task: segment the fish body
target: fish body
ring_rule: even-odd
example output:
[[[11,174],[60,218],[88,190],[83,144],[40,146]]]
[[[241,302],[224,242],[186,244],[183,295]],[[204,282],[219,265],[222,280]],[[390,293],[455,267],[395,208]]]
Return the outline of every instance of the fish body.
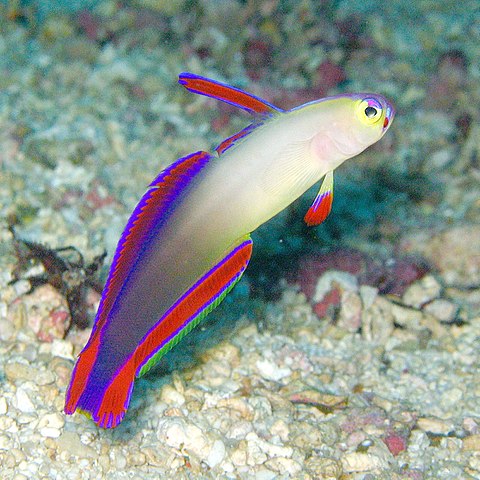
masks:
[[[324,176],[324,182],[304,220],[310,225],[320,224],[329,214],[333,197],[333,170],[347,159],[358,154],[381,138],[390,125],[394,115],[393,107],[379,94],[348,94],[324,99],[284,111],[259,98],[237,89],[196,75],[180,74],[180,82],[190,91],[228,102],[255,115],[257,119],[255,123],[221,143],[214,154],[199,151],[180,159],[162,172],[154,179],[132,214],[119,242],[89,341],[79,356],[66,396],[65,412],[70,415],[77,409],[91,416],[98,425],[105,428],[115,427],[122,419],[128,407],[135,376],[141,376],[205,317],[219,303],[240,278],[248,263],[252,249],[251,232],[285,208]]]

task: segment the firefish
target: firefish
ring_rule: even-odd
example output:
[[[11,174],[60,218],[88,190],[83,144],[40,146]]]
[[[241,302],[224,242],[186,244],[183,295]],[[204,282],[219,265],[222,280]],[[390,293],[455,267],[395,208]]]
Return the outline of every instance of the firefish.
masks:
[[[283,110],[256,96],[219,82],[190,73],[181,73],[178,80],[188,91],[217,99],[244,110],[254,116],[253,123],[220,143],[213,153],[198,151],[179,159],[164,170],[153,180],[135,208],[119,240],[89,340],[77,359],[66,395],[65,414],[72,414],[77,410],[91,417],[99,427],[114,428],[122,421],[129,404],[135,378],[144,375],[170,350],[217,306],[240,279],[248,264],[252,251],[251,233],[289,205],[324,176],[319,192],[303,219],[309,225],[319,225],[330,213],[333,197],[333,172],[344,161],[355,156],[380,139],[391,125],[395,113],[392,104],[380,95],[368,93],[344,94],[313,101],[289,110]]]

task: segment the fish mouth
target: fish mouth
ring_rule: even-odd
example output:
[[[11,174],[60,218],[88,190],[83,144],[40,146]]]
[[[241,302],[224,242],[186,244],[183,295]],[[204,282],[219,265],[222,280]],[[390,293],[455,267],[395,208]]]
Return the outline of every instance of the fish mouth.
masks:
[[[395,116],[395,110],[393,106],[387,103],[386,110],[383,126],[383,132],[385,132],[388,128],[393,120]]]

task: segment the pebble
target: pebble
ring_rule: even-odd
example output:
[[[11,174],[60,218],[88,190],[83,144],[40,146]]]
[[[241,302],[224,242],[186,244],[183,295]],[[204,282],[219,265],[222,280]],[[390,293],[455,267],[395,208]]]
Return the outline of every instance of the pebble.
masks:
[[[5,365],[4,370],[6,376],[9,381],[14,382],[18,380],[31,380],[33,372],[32,366],[22,363],[17,362],[13,362]]]
[[[325,457],[321,457],[316,455],[313,455],[305,461],[305,467],[312,475],[314,479],[322,479],[329,480],[340,479],[343,473],[342,463],[332,458]]]
[[[58,430],[62,429],[65,423],[65,416],[58,413],[50,413],[52,414],[47,414],[40,418],[38,424],[38,429],[47,428],[52,428]]]
[[[0,396],[0,415],[4,415],[7,413],[8,409],[8,407],[6,399],[3,395],[1,398]]]
[[[459,310],[459,307],[450,301],[446,299],[439,298],[434,300],[426,305],[424,309],[425,312],[430,314],[442,322],[447,323],[454,321],[456,317]]]
[[[9,321],[5,319],[0,318],[0,340],[6,342],[12,341],[15,338],[16,334],[16,330],[13,324]]]
[[[61,432],[58,428],[50,427],[44,427],[39,429],[40,434],[44,437],[53,438],[57,438],[60,436]]]
[[[262,377],[268,380],[278,381],[286,377],[290,376],[292,372],[290,368],[286,367],[279,368],[277,364],[267,359],[259,360],[255,363],[259,372]]]
[[[182,406],[185,402],[185,397],[174,388],[170,385],[166,385],[162,388],[160,397],[162,401],[168,404]]]
[[[368,341],[374,341],[380,344],[385,344],[392,334],[395,327],[395,318],[392,311],[391,304],[388,300],[381,296],[375,296],[371,304],[363,309],[362,314],[362,336]]]
[[[426,275],[421,279],[409,286],[403,295],[403,301],[406,305],[411,306],[416,308],[420,308],[427,303],[439,297],[441,292],[441,286],[435,277],[431,275]]]
[[[97,453],[92,447],[85,445],[80,441],[80,437],[76,432],[70,431],[63,431],[57,441],[58,448],[60,452],[65,452],[73,456],[77,456],[81,458],[97,458]]]
[[[475,434],[467,437],[462,440],[463,444],[463,449],[469,451],[476,451],[476,452],[480,451],[480,434]]]
[[[207,437],[197,425],[187,423],[184,419],[177,417],[170,417],[165,419],[161,419],[158,426],[157,433],[158,439],[167,445],[178,449],[182,448],[191,453],[198,456],[201,460],[205,460],[208,455],[207,447],[208,443]]]
[[[372,454],[359,452],[349,452],[342,456],[341,460],[342,464],[343,471],[346,473],[357,473],[374,471],[378,469],[383,469],[388,467],[388,463],[386,466],[382,461],[380,457]]]
[[[441,419],[432,417],[422,417],[417,419],[417,427],[422,430],[429,433],[440,435],[446,435],[454,431],[454,426],[451,422],[445,421]]]
[[[395,303],[391,303],[390,309],[394,319],[395,323],[409,330],[420,330],[422,327],[422,321],[423,317],[422,312],[413,308],[406,307]]]
[[[341,289],[356,292],[358,289],[358,282],[355,276],[347,272],[336,270],[329,270],[318,279],[313,297],[313,302],[321,302],[328,293],[332,290],[333,286],[338,285]]]
[[[298,462],[290,458],[279,457],[270,459],[265,462],[265,466],[281,475],[287,475],[293,477],[302,471],[302,465]]]
[[[362,301],[359,294],[350,290],[343,290],[341,297],[341,304],[338,316],[338,321],[337,325],[349,332],[353,333],[358,331],[362,325],[362,312],[363,308]]]
[[[17,409],[24,413],[30,413],[35,412],[36,409],[29,396],[23,388],[19,387],[16,392],[15,397],[15,405]]]
[[[214,468],[224,460],[226,453],[226,449],[225,445],[223,441],[217,438],[214,442],[206,459],[206,463],[210,468]]]
[[[42,386],[51,384],[55,381],[55,377],[53,373],[49,370],[44,370],[35,375],[35,383]]]
[[[472,17],[452,11],[469,7],[458,1],[454,10],[441,5],[431,13],[430,2],[411,2],[408,11],[391,23],[380,6],[372,28],[363,29],[361,3],[343,0],[327,19],[320,18],[310,2],[289,2],[289,15],[280,13],[276,2],[249,2],[248,19],[259,19],[246,42],[275,53],[267,70],[244,71],[245,37],[224,26],[240,18],[243,2],[228,1],[203,2],[187,43],[172,42],[166,47],[151,31],[182,39],[186,25],[145,9],[124,8],[111,1],[91,14],[59,13],[38,29],[43,41],[18,21],[7,20],[0,41],[4,64],[0,104],[4,104],[0,134],[1,170],[7,180],[0,183],[0,439],[0,477],[11,479],[177,478],[282,480],[401,479],[480,477],[478,411],[480,315],[478,145],[478,83],[475,78],[478,55],[475,35],[468,35]],[[291,106],[312,93],[319,65],[341,65],[352,88],[361,90],[375,70],[379,90],[398,100],[404,119],[374,147],[372,172],[392,156],[399,178],[373,178],[365,191],[354,192],[359,163],[341,173],[354,190],[336,205],[353,215],[338,215],[315,232],[341,241],[337,251],[317,256],[313,276],[288,287],[284,278],[279,281],[280,298],[266,302],[255,293],[256,280],[248,279],[253,295],[248,304],[237,304],[234,290],[220,310],[177,346],[164,363],[172,378],[153,372],[136,382],[130,408],[120,428],[104,431],[82,415],[65,416],[62,409],[74,362],[92,330],[72,328],[64,339],[69,316],[64,294],[47,285],[26,296],[30,282],[23,280],[8,286],[17,263],[5,218],[17,218],[24,237],[52,246],[76,245],[87,260],[105,245],[111,257],[123,226],[144,185],[180,151],[212,150],[211,118],[219,117],[214,109],[205,116],[205,99],[187,96],[181,87],[172,88],[183,57],[191,70],[218,76],[218,63],[234,84],[246,86],[252,74],[257,93],[273,100],[293,92]],[[435,74],[435,56],[453,43],[465,53],[465,84],[454,110],[458,119],[471,115],[462,132],[455,126],[456,116],[418,111],[425,95],[425,78]],[[270,225],[286,236],[285,223],[292,226],[284,241],[267,243],[284,254],[304,255],[301,221],[294,206],[276,217]],[[396,242],[407,230],[426,234],[409,250],[425,257],[432,273],[425,273],[422,259],[399,260]],[[72,57],[72,46],[89,40],[89,53]],[[460,151],[464,170],[454,175],[448,168]],[[396,208],[380,213],[388,204],[383,194],[391,186]],[[175,0],[167,4],[170,12],[181,12],[188,2]],[[420,29],[412,19],[433,15],[433,21]],[[207,11],[220,16],[215,3],[222,3],[223,24],[212,20]],[[445,188],[428,193],[428,182],[440,179]],[[344,245],[354,241],[367,255],[348,251]],[[245,120],[221,113],[235,129]],[[381,257],[393,254],[396,262],[380,267]],[[82,17],[90,22],[88,35],[79,23]],[[232,326],[240,311],[252,320],[243,320]],[[182,351],[195,358],[184,367]],[[367,202],[373,186],[378,191],[374,202]],[[259,232],[258,253],[267,245]],[[269,82],[280,83],[272,98]],[[224,59],[231,46],[239,54]],[[281,274],[273,256],[265,258]],[[355,227],[344,237],[345,222]],[[147,8],[152,0],[140,0],[136,3]],[[106,262],[99,278],[104,281],[108,266]],[[99,300],[86,294],[90,306]],[[234,332],[224,327],[228,316]],[[444,169],[439,176],[427,168]],[[59,14],[61,29],[53,27]],[[411,101],[404,100],[405,84]],[[65,50],[64,32],[70,36]],[[290,46],[283,52],[281,39]]]
[[[62,339],[54,339],[51,346],[51,352],[52,356],[64,358],[71,360],[75,359],[74,358],[73,353],[73,346],[71,342],[66,341]]]
[[[63,339],[69,322],[66,319],[68,315],[62,315],[68,312],[68,305],[65,298],[59,291],[49,284],[38,286],[32,293],[22,296],[27,309],[27,323],[41,341],[51,342],[55,339]]]

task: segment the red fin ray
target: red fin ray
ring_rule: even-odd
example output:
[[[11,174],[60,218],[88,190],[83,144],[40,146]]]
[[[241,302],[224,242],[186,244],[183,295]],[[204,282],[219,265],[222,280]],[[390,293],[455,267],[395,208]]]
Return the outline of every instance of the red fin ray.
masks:
[[[251,114],[255,114],[270,115],[283,110],[254,95],[226,84],[209,79],[192,73],[184,72],[179,75],[179,83],[185,87],[190,92],[206,96],[225,102],[242,109]]]
[[[85,390],[90,373],[97,357],[100,344],[99,335],[92,336],[92,337],[82,351],[73,370],[69,387],[66,394],[66,400],[64,410],[66,414],[73,414],[77,408],[77,406],[82,395]]]

